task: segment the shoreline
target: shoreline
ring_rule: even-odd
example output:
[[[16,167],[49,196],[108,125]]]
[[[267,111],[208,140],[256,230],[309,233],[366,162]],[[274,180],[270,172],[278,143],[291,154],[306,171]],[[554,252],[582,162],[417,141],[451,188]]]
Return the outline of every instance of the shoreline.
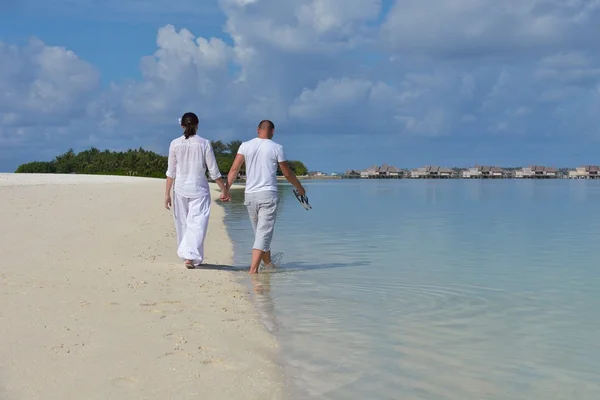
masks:
[[[272,271],[263,271],[254,275],[239,275],[240,281],[250,292],[250,299],[256,311],[261,322],[278,343],[279,349],[275,360],[282,370],[284,386],[286,390],[286,399],[298,399],[303,398],[303,393],[298,391],[294,375],[290,373],[290,367],[285,348],[281,345],[283,337],[279,334],[281,326],[276,311],[275,301],[271,295],[272,285],[271,281],[277,274]],[[244,222],[240,222],[239,209],[235,210],[231,207],[225,207],[225,226],[234,245],[233,250],[234,258],[238,264],[243,264],[244,272],[248,271],[246,264],[249,260],[252,240],[245,242],[248,238],[243,239],[240,235],[245,235],[240,228],[240,224],[245,225],[247,229],[252,229],[246,213],[245,206],[241,206]],[[279,256],[278,251],[273,254],[275,261]],[[245,188],[242,183],[238,188]]]
[[[177,257],[172,213],[163,208],[164,179],[157,178],[40,174],[0,174],[0,218],[7,222],[0,230],[3,245],[0,278],[0,300],[4,306],[0,313],[0,357],[9,361],[0,366],[0,397],[8,399],[31,398],[127,398],[282,399],[285,393],[282,367],[277,364],[278,346],[275,338],[262,323],[248,289],[239,280],[242,274],[232,274],[233,245],[224,222],[225,211],[218,201],[218,191],[212,191],[213,204],[206,243],[207,267],[188,271]]]

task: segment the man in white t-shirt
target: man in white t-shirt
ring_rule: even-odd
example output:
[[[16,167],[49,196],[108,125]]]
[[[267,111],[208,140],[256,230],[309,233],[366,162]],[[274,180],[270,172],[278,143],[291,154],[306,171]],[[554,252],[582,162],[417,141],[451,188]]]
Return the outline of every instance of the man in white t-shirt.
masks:
[[[268,120],[264,120],[259,123],[257,131],[258,137],[245,142],[240,146],[228,176],[228,188],[234,182],[243,163],[246,162],[246,180],[244,205],[246,205],[252,224],[255,236],[253,247],[251,264],[249,273],[257,274],[261,259],[266,266],[271,266],[271,253],[270,249],[276,217],[277,208],[279,200],[277,188],[277,169],[280,168],[284,176],[296,189],[300,195],[305,195],[305,190],[290,167],[286,159],[281,145],[271,140],[274,134],[274,123]]]

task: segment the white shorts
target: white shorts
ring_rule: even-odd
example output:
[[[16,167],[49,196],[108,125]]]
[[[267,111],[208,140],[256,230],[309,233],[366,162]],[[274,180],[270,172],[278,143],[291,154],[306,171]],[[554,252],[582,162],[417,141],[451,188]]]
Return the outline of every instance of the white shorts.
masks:
[[[277,191],[262,191],[253,193],[246,193],[244,203],[247,208],[254,232],[255,236],[253,245],[253,249],[264,251],[270,251],[270,247],[273,235],[279,199]]]

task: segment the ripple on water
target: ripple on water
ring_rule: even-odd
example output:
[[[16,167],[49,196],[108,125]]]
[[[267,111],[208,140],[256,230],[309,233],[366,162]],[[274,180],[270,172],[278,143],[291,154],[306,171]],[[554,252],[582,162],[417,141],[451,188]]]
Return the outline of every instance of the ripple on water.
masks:
[[[560,393],[564,399],[570,392],[591,393],[600,389],[591,377],[568,366],[564,366],[552,356],[561,345],[559,332],[572,327],[565,313],[543,307],[547,303],[541,294],[510,292],[496,288],[463,284],[445,285],[419,284],[390,280],[379,282],[366,278],[356,279],[351,274],[340,277],[336,282],[296,281],[288,275],[286,296],[297,302],[293,316],[280,315],[287,354],[287,364],[301,393],[297,397],[332,399],[367,398],[376,390],[377,398],[463,399],[478,398],[498,399],[523,398],[523,393],[529,393],[528,398],[542,398]],[[281,294],[274,301],[284,309],[290,307]],[[382,390],[383,381],[388,388]]]
[[[391,199],[393,190],[355,190],[364,183],[353,183],[354,190],[336,194],[360,204],[360,210],[352,209],[354,202],[343,202],[323,211],[329,204],[314,191],[310,201],[318,206],[310,213],[296,214],[296,204],[283,210],[274,247],[283,251],[279,260],[282,268],[260,278],[265,280],[256,297],[264,319],[280,340],[288,374],[299,399],[456,399],[600,399],[600,347],[597,333],[600,329],[597,260],[600,256],[595,246],[600,230],[600,219],[594,216],[591,203],[581,200],[577,208],[566,208],[569,218],[547,210],[560,210],[558,202],[544,207],[539,201],[552,202],[556,197],[527,192],[538,184],[520,183],[521,190],[509,182],[500,190],[495,183],[458,183],[400,182],[402,199]],[[404,205],[384,218],[378,210],[385,201]],[[247,223],[239,233],[247,256]],[[361,217],[360,225],[335,213]],[[479,188],[477,196],[463,192]],[[500,197],[507,189],[510,196]]]

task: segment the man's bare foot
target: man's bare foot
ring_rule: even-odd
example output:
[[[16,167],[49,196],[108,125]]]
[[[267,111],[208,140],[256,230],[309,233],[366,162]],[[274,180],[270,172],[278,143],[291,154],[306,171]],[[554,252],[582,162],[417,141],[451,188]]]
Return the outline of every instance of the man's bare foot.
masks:
[[[271,259],[271,251],[267,251],[263,253],[261,259],[265,266],[271,264],[272,260]]]
[[[193,260],[185,260],[185,261],[184,265],[185,263],[186,268],[190,269],[194,269],[195,267]]]

